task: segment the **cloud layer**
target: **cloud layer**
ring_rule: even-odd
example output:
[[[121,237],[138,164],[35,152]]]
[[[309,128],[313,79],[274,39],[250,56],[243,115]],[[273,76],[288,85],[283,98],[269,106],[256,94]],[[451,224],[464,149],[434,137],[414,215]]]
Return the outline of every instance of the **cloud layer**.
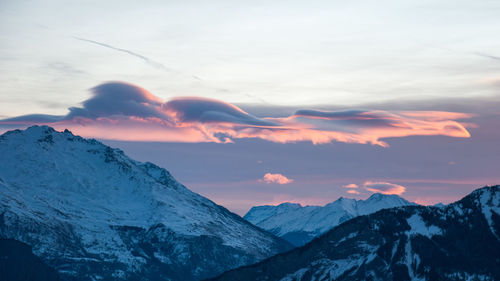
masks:
[[[82,136],[109,139],[144,141],[187,142],[232,142],[237,139],[246,138],[257,138],[280,143],[307,141],[317,144],[335,142],[359,143],[388,146],[382,139],[418,135],[439,135],[466,138],[471,136],[465,126],[456,120],[469,118],[473,115],[453,112],[417,111],[391,112],[379,110],[350,110],[340,111],[298,110],[294,115],[277,118],[256,117],[231,104],[216,100],[196,97],[174,98],[166,102],[141,87],[122,82],[107,82],[91,89],[92,97],[82,103],[82,107],[71,107],[68,114],[63,116],[32,114],[0,120],[0,126],[6,128],[14,126],[25,126],[33,124],[47,124],[61,130],[67,128]]]

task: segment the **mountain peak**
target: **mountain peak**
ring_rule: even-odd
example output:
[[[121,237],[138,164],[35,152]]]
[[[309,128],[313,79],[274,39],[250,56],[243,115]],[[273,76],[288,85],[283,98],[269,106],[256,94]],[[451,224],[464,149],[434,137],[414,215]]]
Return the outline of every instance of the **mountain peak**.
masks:
[[[137,279],[137,272],[144,271],[166,280],[181,280],[201,279],[217,272],[248,263],[254,262],[289,248],[287,243],[252,225],[209,200],[191,191],[175,180],[168,171],[153,164],[139,162],[129,158],[121,150],[109,147],[93,139],[86,139],[73,135],[70,131],[59,132],[48,126],[33,126],[23,130],[8,131],[0,137],[0,236],[14,239],[32,245],[35,254],[45,257],[48,264],[62,270],[65,279],[73,279],[72,274],[80,275],[79,280],[91,280],[106,276],[105,280]],[[219,255],[224,262],[220,263],[212,262],[214,255]],[[104,265],[96,272],[90,261]],[[186,271],[193,275],[186,279]],[[172,269],[179,268],[176,274]]]
[[[302,205],[298,203],[289,202],[285,202],[278,205],[279,208],[289,209],[290,208],[294,209],[297,208],[301,208],[302,206]]]
[[[27,128],[23,130],[18,129],[5,132],[5,133],[0,136],[0,141],[10,141],[19,143],[23,143],[27,144],[32,142],[40,144],[46,143],[49,144],[53,144],[57,142],[71,141],[75,141],[86,142],[94,144],[103,144],[93,139],[85,139],[79,136],[75,136],[72,132],[66,129],[62,132],[57,131],[53,128],[49,126],[43,125],[35,125]]]
[[[380,193],[375,193],[371,195],[368,199],[380,199],[386,196],[387,196],[389,195],[385,195]]]
[[[401,198],[400,196],[393,194],[389,194],[375,193],[371,195],[367,200],[381,200],[387,198]]]
[[[383,202],[404,202],[406,206],[407,205],[415,204],[411,202],[410,202],[398,195],[394,194],[390,194],[374,193],[368,198],[364,201],[365,203],[370,202],[370,203]]]
[[[7,133],[3,134],[7,136],[15,134],[19,134],[25,137],[32,137],[32,138],[36,137],[40,137],[54,134],[55,133],[59,133],[53,128],[49,126],[45,125],[34,125],[22,130],[18,129],[6,132]]]

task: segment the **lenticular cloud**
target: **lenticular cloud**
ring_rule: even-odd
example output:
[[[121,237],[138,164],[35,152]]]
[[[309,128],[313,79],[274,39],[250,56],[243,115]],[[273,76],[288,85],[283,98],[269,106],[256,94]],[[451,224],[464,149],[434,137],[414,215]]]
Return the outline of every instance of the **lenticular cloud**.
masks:
[[[394,112],[375,110],[322,111],[310,109],[297,110],[295,114],[278,118],[256,117],[233,105],[219,100],[195,97],[180,97],[165,101],[140,87],[125,82],[107,82],[91,89],[92,97],[82,102],[82,106],[69,108],[69,114],[61,116],[38,114],[32,114],[0,120],[0,128],[20,127],[35,124],[46,124],[61,130],[67,128],[82,136],[109,139],[145,141],[186,142],[231,142],[243,138],[257,138],[280,143],[307,141],[317,144],[334,142],[363,143],[386,146],[382,139],[396,137],[403,137],[415,135],[440,135],[452,137],[470,137],[469,133],[463,125],[455,120],[470,118],[469,114],[452,112],[422,111],[410,111]]]
[[[386,182],[376,182],[368,181],[364,183],[364,185],[365,189],[372,192],[385,194],[388,195],[397,194],[395,195],[400,195],[406,191],[406,188],[403,186]]]

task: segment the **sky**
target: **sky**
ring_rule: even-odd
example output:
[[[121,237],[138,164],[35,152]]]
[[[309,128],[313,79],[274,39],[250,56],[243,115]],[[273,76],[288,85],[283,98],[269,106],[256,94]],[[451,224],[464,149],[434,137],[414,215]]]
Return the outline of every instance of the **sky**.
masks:
[[[46,124],[100,140],[123,150],[135,159],[152,162],[164,167],[189,188],[240,214],[252,206],[290,201],[305,204],[325,204],[341,196],[364,199],[374,192],[392,193],[425,204],[453,201],[482,185],[500,183],[500,125],[500,2],[496,1],[278,1],[104,1],[12,1],[0,0],[0,131],[37,124]]]

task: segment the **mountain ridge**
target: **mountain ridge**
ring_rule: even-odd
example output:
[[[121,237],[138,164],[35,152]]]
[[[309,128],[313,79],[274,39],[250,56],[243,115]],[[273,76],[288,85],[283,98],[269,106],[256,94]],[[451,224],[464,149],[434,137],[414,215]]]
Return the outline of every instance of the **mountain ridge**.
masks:
[[[357,216],[372,213],[381,209],[402,206],[414,205],[415,203],[410,202],[397,195],[387,195],[376,193],[365,200],[359,200],[341,197],[334,201],[323,206],[301,206],[300,204],[287,202],[275,206],[268,205],[252,207],[247,213],[244,218],[254,224],[278,236],[283,238],[296,246],[300,246],[308,242],[314,238],[341,223]]]
[[[92,139],[88,140],[74,135],[69,131],[58,132],[48,126],[34,126],[24,130],[10,131],[0,136],[0,221],[0,237],[15,239],[32,246],[33,252],[51,266],[58,270],[63,280],[74,278],[85,280],[95,278],[103,280],[147,280],[153,278],[162,278],[166,280],[195,280],[212,276],[227,269],[254,262],[290,248],[289,244],[254,226],[226,209],[191,191],[176,181],[168,171],[148,162],[144,163],[130,159],[121,150],[112,148]]]
[[[500,185],[481,187],[460,200],[444,207],[422,206],[405,206],[381,210],[368,215],[359,216],[345,222],[316,238],[304,246],[296,248],[288,252],[279,254],[255,264],[228,271],[217,277],[209,280],[279,280],[283,281],[294,280],[450,280],[500,280],[500,238]]]

